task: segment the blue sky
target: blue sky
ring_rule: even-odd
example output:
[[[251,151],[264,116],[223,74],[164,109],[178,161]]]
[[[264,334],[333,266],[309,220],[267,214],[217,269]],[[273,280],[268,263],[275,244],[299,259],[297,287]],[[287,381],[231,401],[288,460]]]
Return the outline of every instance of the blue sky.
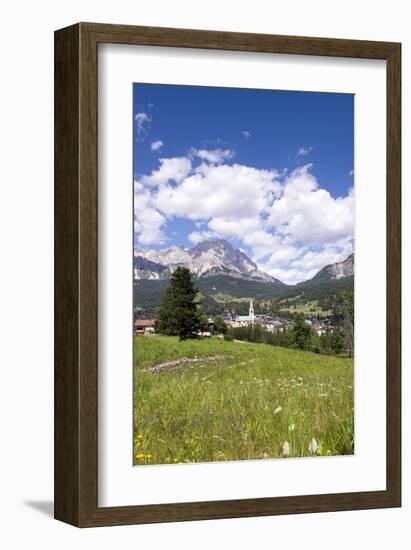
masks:
[[[135,244],[143,249],[177,246],[190,247],[204,239],[225,238],[245,251],[261,268],[286,282],[293,283],[308,278],[326,264],[343,259],[353,250],[354,200],[354,99],[354,95],[143,84],[134,84],[133,92],[135,219]]]

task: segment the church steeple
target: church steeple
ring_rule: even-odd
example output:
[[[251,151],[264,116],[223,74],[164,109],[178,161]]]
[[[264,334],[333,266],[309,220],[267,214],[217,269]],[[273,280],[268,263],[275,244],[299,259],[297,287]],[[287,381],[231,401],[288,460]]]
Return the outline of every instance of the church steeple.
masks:
[[[249,311],[249,315],[250,321],[254,321],[254,313],[253,300],[250,300]]]

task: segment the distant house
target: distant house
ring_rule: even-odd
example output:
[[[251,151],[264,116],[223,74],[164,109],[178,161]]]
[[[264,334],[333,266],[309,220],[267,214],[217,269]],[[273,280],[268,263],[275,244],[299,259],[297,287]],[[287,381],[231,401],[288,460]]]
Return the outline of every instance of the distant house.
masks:
[[[155,320],[149,319],[136,319],[134,322],[134,334],[151,334],[155,332]]]

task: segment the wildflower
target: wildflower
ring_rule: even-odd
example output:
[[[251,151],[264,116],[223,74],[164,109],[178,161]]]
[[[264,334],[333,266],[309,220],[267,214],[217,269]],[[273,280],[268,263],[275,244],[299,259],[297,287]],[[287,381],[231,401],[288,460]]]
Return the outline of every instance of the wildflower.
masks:
[[[279,413],[283,410],[281,406],[277,407],[274,411],[274,415],[275,414]]]
[[[152,457],[152,455],[151,454],[147,454],[146,456],[148,460],[149,458],[149,461]]]
[[[141,433],[139,433],[137,437],[137,439],[141,440],[143,437]]]
[[[286,440],[283,445],[283,456],[289,456],[290,452],[290,446],[288,442]]]
[[[141,459],[144,458],[145,454],[144,456],[144,453],[140,453],[135,455],[137,459]]]
[[[309,444],[308,449],[311,454],[316,454],[319,448],[318,444],[315,438],[313,437]]]
[[[288,428],[289,431],[291,432],[295,430],[295,424],[290,424]]]
[[[177,457],[176,459],[175,457],[173,460],[174,463],[177,463],[178,461]]]

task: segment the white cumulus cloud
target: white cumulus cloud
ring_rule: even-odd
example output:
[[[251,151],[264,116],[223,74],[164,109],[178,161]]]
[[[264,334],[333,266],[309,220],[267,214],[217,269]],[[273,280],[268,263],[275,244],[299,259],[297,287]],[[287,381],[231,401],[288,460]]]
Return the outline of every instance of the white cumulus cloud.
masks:
[[[352,188],[345,196],[334,197],[320,185],[313,173],[311,164],[300,167],[290,173],[261,169],[240,164],[226,164],[221,158],[195,155],[203,161],[200,165],[193,166],[193,152],[190,157],[160,158],[158,168],[149,175],[143,176],[135,184],[136,233],[138,242],[143,245],[165,242],[164,228],[167,220],[181,218],[193,221],[193,229],[187,237],[194,245],[206,239],[217,238],[229,239],[246,250],[261,269],[290,285],[310,278],[325,265],[344,260],[353,249],[354,219],[354,198]]]
[[[139,182],[135,180],[134,185],[134,230],[137,236],[139,243],[144,246],[155,244],[163,244],[166,240],[166,236],[162,228],[167,219],[152,206],[152,197],[150,192]]]
[[[353,234],[354,226],[354,197],[352,188],[347,196],[343,197],[333,198],[327,190],[320,188],[316,178],[310,173],[312,165],[305,165],[291,173],[285,180],[282,191],[281,196],[275,200],[269,209],[268,226],[279,232],[293,241],[301,242],[305,244],[320,245],[340,239]]]
[[[224,149],[219,148],[211,150],[209,149],[196,149],[192,148],[190,152],[192,156],[197,157],[212,164],[220,164],[226,160],[233,158],[235,154],[232,150],[228,149],[222,150]]]
[[[287,284],[294,284],[311,278],[321,269],[327,265],[345,260],[350,253],[353,252],[353,241],[349,238],[344,240],[338,241],[332,245],[316,249],[309,249],[305,247],[297,248],[286,246],[280,249],[279,256],[275,253],[271,256],[264,263],[259,262],[259,267],[271,275],[279,279]],[[284,257],[280,256],[284,253]]]
[[[157,151],[162,148],[164,144],[162,140],[158,140],[151,143],[150,147],[152,151]]]
[[[297,152],[297,157],[303,156],[307,156],[308,154],[312,152],[313,148],[310,146],[306,147],[300,147]]]
[[[144,140],[150,126],[152,118],[150,114],[146,112],[142,111],[137,113],[136,113],[134,118],[136,123],[136,132],[138,140]]]
[[[185,178],[178,186],[165,185],[160,188],[154,201],[157,208],[167,216],[176,215],[194,220],[209,219],[217,217],[239,221],[244,218],[258,215],[264,210],[274,194],[279,191],[280,185],[276,180],[277,173],[275,171],[263,170],[235,164],[236,165],[203,165],[202,173],[194,173]]]
[[[147,185],[152,186],[162,185],[167,183],[170,181],[180,182],[191,172],[191,159],[184,157],[176,157],[172,158],[159,158],[160,165],[159,169],[152,172],[151,175],[142,177],[142,182]]]
[[[216,238],[217,235],[215,234],[211,231],[194,231],[188,235],[188,239],[195,245],[205,240]]]

